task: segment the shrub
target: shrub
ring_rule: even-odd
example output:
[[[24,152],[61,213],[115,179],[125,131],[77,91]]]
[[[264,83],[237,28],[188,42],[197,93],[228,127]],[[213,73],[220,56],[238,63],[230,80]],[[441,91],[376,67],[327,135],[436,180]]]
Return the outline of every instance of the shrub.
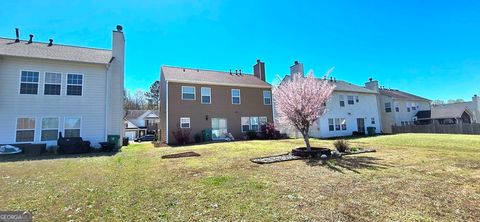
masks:
[[[345,153],[343,152],[345,152],[350,149],[349,146],[348,142],[346,140],[340,139],[342,140],[336,140],[334,143],[334,145],[337,150],[337,151]]]
[[[245,134],[248,140],[252,140],[257,138],[257,132],[255,131],[247,131]]]
[[[267,123],[267,124],[262,126],[261,128],[262,136],[266,139],[278,139],[280,138],[280,134],[278,130],[276,130],[274,124],[272,123]]]
[[[186,129],[178,127],[177,130],[172,132],[173,135],[175,139],[179,145],[184,145],[188,143],[190,139],[190,129]]]
[[[202,142],[202,135],[200,133],[196,133],[194,136],[195,143],[199,143]]]

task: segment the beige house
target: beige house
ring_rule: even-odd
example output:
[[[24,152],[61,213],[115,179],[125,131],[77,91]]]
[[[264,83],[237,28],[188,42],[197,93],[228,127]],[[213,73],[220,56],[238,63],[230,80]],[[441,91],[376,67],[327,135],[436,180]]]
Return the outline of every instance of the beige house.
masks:
[[[161,140],[169,144],[176,144],[173,132],[183,129],[190,131],[190,140],[192,140],[195,134],[201,134],[203,130],[211,130],[213,140],[225,140],[226,134],[231,133],[235,139],[242,138],[246,131],[260,131],[261,125],[273,121],[271,85],[265,81],[265,64],[258,59],[254,69],[254,75],[246,74],[239,70],[227,72],[167,66],[161,66],[161,89],[160,118]]]
[[[420,111],[431,110],[431,100],[405,92],[395,89],[388,89],[383,87],[379,87],[378,81],[371,79],[365,84],[366,88],[379,92],[379,98],[378,100],[380,112],[382,126],[381,127],[383,133],[392,133],[392,126],[398,126],[414,124],[416,120],[416,114]]]

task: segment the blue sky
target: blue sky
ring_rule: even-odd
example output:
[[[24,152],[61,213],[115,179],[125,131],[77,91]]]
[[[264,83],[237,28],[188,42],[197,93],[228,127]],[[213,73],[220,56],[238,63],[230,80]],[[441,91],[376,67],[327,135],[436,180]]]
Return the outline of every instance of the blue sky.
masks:
[[[238,69],[251,73],[257,58],[266,62],[267,78],[270,83],[279,75],[287,74],[290,66],[296,59],[303,63],[306,69],[315,71],[316,76],[322,76],[330,67],[335,66],[333,77],[362,85],[370,77],[378,79],[381,85],[414,93],[432,99],[471,99],[472,94],[480,94],[480,2],[476,1],[340,1],[200,1],[178,0],[146,1],[2,1],[0,36],[14,38],[14,27],[19,27],[25,40],[30,32],[35,35],[35,40],[47,42],[49,38],[54,38],[56,43],[105,48],[111,48],[111,31],[118,24],[123,24],[127,42],[126,78],[125,85],[129,90],[147,89],[154,80],[158,79],[161,64],[221,70]]]

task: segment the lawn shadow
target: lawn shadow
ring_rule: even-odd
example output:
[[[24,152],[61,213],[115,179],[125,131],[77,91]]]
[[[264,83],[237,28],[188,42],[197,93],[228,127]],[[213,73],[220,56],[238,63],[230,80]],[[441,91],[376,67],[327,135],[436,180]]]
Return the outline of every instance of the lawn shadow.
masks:
[[[79,154],[62,154],[62,155],[51,153],[45,153],[38,155],[17,154],[11,155],[1,155],[0,158],[0,163],[3,162],[11,162],[26,161],[47,160],[59,159],[74,158],[89,158],[94,157],[109,156],[113,156],[122,151],[120,149],[119,151],[109,152],[94,152]]]
[[[322,160],[317,158],[313,159],[305,159],[306,164],[310,166],[325,166],[334,171],[341,173],[345,173],[345,170],[352,171],[352,172],[360,174],[359,169],[380,170],[385,169],[389,167],[393,167],[393,165],[379,163],[382,159],[374,157],[364,156],[346,156],[346,157],[327,160]]]

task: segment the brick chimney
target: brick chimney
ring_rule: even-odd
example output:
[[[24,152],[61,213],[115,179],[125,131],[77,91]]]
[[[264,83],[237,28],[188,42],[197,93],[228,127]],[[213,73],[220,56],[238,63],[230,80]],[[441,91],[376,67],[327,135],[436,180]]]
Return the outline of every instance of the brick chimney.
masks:
[[[365,83],[365,87],[368,89],[372,90],[376,92],[379,92],[379,84],[377,80],[373,80],[373,78],[370,78],[368,82]]]
[[[304,68],[303,64],[298,62],[299,61],[295,61],[294,63],[295,64],[290,67],[290,73],[291,75],[296,74],[301,74],[303,77],[305,73],[304,72]]]
[[[254,76],[255,76],[263,81],[265,81],[265,63],[260,61],[260,59],[257,59],[257,64],[253,66],[254,72]]]

